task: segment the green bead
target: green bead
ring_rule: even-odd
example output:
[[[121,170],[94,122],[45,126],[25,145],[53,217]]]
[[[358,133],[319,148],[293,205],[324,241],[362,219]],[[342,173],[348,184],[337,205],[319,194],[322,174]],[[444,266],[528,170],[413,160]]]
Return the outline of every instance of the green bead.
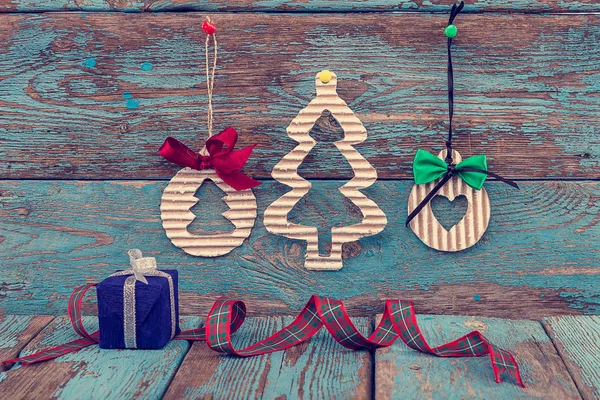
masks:
[[[449,38],[454,38],[457,34],[457,27],[454,25],[448,25],[445,29],[444,31],[445,35]]]

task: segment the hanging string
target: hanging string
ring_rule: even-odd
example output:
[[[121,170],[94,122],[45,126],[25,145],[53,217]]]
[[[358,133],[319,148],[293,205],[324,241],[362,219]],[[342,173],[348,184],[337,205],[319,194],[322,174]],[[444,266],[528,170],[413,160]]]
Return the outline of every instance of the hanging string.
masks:
[[[208,103],[207,120],[208,138],[213,137],[213,111],[212,98],[214,87],[215,73],[217,64],[218,50],[218,45],[216,37],[216,29],[209,16],[206,16],[206,22],[203,23],[202,28],[207,34],[205,42],[205,60]],[[211,38],[212,38],[214,50],[212,68],[209,63],[209,47]],[[206,147],[203,147],[200,153],[205,156],[208,155]]]
[[[447,152],[445,162],[450,165],[453,161],[452,156],[452,148],[453,128],[452,130],[454,107],[454,86],[453,71],[451,49],[453,37],[449,35],[447,41],[447,66],[448,88],[449,119],[448,137],[446,143]],[[452,26],[455,18],[464,7],[464,2],[461,1],[460,5],[453,4],[448,23],[448,27]]]
[[[454,84],[452,58],[451,50],[453,38],[457,35],[457,28],[453,24],[456,17],[464,7],[464,3],[462,0],[460,4],[453,4],[447,26],[444,32],[447,37],[447,65],[449,118],[448,135],[446,142],[446,156],[444,161],[446,164],[446,171],[433,188],[417,206],[410,213],[405,222],[406,227],[435,196],[442,187],[454,176],[464,173],[474,172],[484,174],[495,178],[504,183],[508,184],[513,187],[519,189],[518,185],[514,182],[487,170],[487,165],[484,165],[484,169],[469,167],[462,163],[455,165],[452,155],[453,151],[452,147],[453,131],[454,97]],[[413,171],[416,167],[413,163]]]

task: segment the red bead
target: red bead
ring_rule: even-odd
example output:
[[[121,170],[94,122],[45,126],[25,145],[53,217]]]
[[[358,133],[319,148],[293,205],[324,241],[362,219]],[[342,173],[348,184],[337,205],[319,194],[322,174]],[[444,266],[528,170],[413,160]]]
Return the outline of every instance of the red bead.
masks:
[[[216,26],[214,23],[207,21],[206,21],[202,23],[202,27],[203,31],[209,35],[213,35],[216,31]]]

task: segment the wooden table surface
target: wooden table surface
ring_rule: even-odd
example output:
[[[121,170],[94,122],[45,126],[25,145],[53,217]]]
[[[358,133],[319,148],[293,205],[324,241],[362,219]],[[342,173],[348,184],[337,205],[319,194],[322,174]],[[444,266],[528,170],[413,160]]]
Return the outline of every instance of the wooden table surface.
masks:
[[[526,391],[509,384],[496,386],[484,360],[437,360],[409,352],[400,345],[374,353],[350,353],[334,345],[326,336],[285,353],[243,361],[215,356],[201,344],[174,343],[159,351],[135,355],[90,349],[44,366],[12,369],[0,377],[0,385],[23,395],[23,385],[41,397],[74,397],[88,386],[97,397],[127,398],[144,396],[231,398],[235,386],[239,397],[261,396],[272,398],[369,397],[435,398],[453,393],[455,397],[543,397],[549,390],[559,398],[599,396],[598,358],[589,349],[597,348],[600,289],[600,2],[593,0],[470,0],[457,22],[459,32],[453,47],[455,78],[455,147],[464,156],[486,153],[492,171],[519,182],[520,192],[491,179],[486,185],[492,210],[489,228],[478,245],[450,255],[426,247],[404,224],[412,181],[412,159],[417,147],[436,152],[443,148],[447,128],[446,49],[443,33],[451,0],[251,0],[239,1],[173,0],[0,0],[0,147],[0,313],[3,323],[0,356],[59,343],[72,334],[63,316],[71,289],[87,281],[99,281],[127,264],[126,250],[136,248],[157,259],[161,269],[179,269],[180,309],[193,326],[220,294],[245,300],[258,318],[248,323],[265,335],[302,307],[312,293],[342,298],[367,331],[385,298],[414,299],[428,333],[440,340],[454,337],[473,324],[485,326],[525,364]],[[324,68],[338,75],[338,93],[366,126],[369,137],[355,148],[377,168],[380,179],[364,192],[387,214],[389,224],[382,233],[343,246],[344,268],[337,273],[304,270],[305,244],[267,233],[262,218],[266,206],[290,189],[270,179],[271,168],[296,145],[284,128],[314,96],[314,75]],[[192,257],[173,247],[160,225],[160,194],[179,168],[158,157],[157,149],[169,134],[199,149],[206,135],[206,96],[202,20],[207,13],[217,23],[220,49],[215,88],[215,129],[233,126],[240,132],[239,146],[259,143],[244,171],[265,183],[255,190],[259,214],[249,240],[226,256],[214,259]],[[310,194],[290,213],[290,219],[318,226],[322,249],[327,251],[332,227],[353,224],[361,218],[355,207],[339,195],[338,188],[353,176],[349,165],[332,144],[341,134],[334,121],[324,115],[310,133],[319,142],[298,171],[313,184]],[[210,182],[199,189],[193,230],[227,231],[221,192]],[[434,200],[434,211],[444,225],[460,220],[465,203]],[[44,376],[43,384],[22,377]],[[94,302],[86,303],[86,312],[94,314]]]
[[[598,367],[600,360],[600,318],[591,316],[569,316],[549,318],[541,321],[434,315],[418,315],[418,321],[424,336],[433,345],[445,343],[475,329],[479,330],[495,344],[512,352],[518,361],[526,388],[522,389],[508,378],[501,384],[495,383],[488,357],[472,358],[438,358],[411,350],[399,341],[390,347],[374,351],[351,351],[340,346],[324,329],[308,342],[282,352],[244,359],[221,355],[211,350],[202,342],[172,341],[162,350],[103,350],[93,346],[48,362],[27,366],[15,366],[0,374],[0,393],[4,399],[60,398],[127,399],[139,398],[192,399],[196,398],[227,399],[263,398],[268,399],[334,398],[339,399],[437,399],[441,398],[496,399],[596,399],[600,397]],[[5,357],[27,354],[77,338],[67,317],[31,316],[0,316],[0,356]],[[234,336],[236,346],[245,346],[264,338],[292,321],[292,317],[258,317],[249,319]],[[372,332],[374,319],[360,316],[354,319],[356,326],[365,334]],[[182,317],[182,328],[192,328],[202,324],[198,317]],[[85,317],[85,323],[91,327],[98,322],[95,317]]]

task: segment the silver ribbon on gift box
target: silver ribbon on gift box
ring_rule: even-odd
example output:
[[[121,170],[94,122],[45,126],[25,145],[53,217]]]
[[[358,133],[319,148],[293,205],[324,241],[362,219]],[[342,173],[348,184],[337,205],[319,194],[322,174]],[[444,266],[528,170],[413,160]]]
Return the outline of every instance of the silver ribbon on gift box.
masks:
[[[152,257],[142,257],[142,252],[138,249],[133,249],[128,251],[132,268],[127,270],[114,273],[110,277],[131,275],[125,281],[123,288],[124,329],[124,340],[126,348],[137,348],[136,335],[136,282],[139,281],[145,284],[148,284],[146,277],[150,276],[166,278],[168,281],[170,293],[171,323],[171,338],[175,337],[176,329],[175,302],[174,286],[172,277],[167,273],[157,269],[156,259]]]

